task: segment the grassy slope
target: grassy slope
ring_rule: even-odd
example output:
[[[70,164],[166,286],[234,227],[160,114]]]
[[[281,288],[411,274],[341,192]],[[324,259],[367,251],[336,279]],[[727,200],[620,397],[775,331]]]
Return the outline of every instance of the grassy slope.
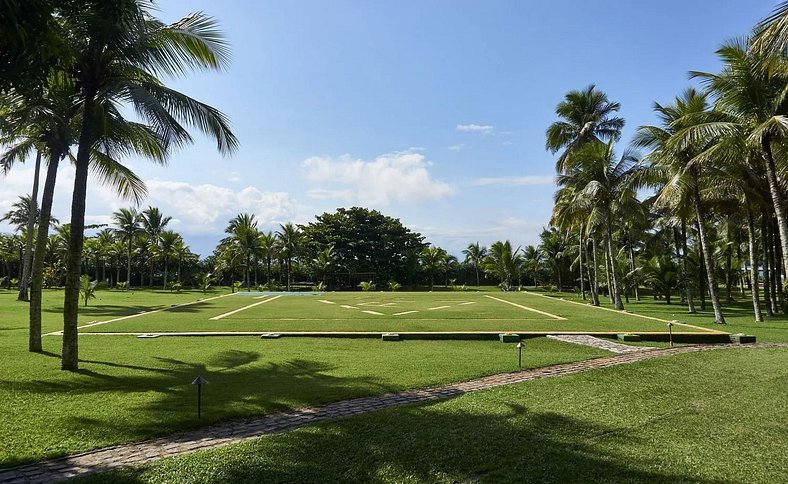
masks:
[[[516,369],[516,352],[512,346],[492,342],[452,341],[415,341],[386,343],[376,340],[285,339],[263,340],[251,337],[215,338],[166,338],[142,340],[134,337],[94,336],[80,338],[81,371],[67,374],[59,370],[60,337],[44,337],[45,354],[27,353],[26,304],[15,302],[13,293],[0,293],[0,406],[3,416],[0,422],[0,466],[9,466],[122,442],[133,441],[230,418],[396,390],[448,383]],[[594,357],[605,353],[597,350],[541,339],[528,341],[523,364],[532,367]],[[81,317],[82,322],[125,313],[128,299],[145,294],[143,299],[157,308],[194,299],[196,295],[102,293],[107,314],[102,314],[97,305]],[[205,408],[202,422],[195,417],[195,389],[189,384],[198,373],[211,381],[205,390]],[[59,330],[58,293],[47,293],[45,330]]]
[[[706,483],[741,482],[782,483],[788,473],[788,412],[784,412],[788,375],[788,349],[730,350],[678,356],[553,379],[541,380],[469,394],[444,402],[384,411],[318,425],[217,450],[165,460],[155,464],[89,479],[95,482],[464,482],[698,482]]]

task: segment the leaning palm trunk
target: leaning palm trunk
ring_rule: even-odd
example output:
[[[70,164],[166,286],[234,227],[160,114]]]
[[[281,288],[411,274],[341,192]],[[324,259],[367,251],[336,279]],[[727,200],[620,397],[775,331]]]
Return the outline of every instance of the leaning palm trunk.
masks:
[[[766,160],[767,174],[767,178],[771,196],[777,218],[777,222],[781,243],[781,252],[785,273],[788,274],[788,243],[788,215],[785,208],[783,195],[780,187],[771,147],[771,141],[769,137],[763,137],[761,144],[762,151]]]
[[[21,301],[29,301],[28,286],[32,266],[33,252],[32,254],[36,215],[38,211],[37,204],[41,155],[40,151],[38,151],[36,157],[34,172],[34,177],[31,198],[31,203],[29,209],[24,253],[23,272],[22,277],[19,282],[19,290],[17,299]]]
[[[36,243],[32,260],[30,294],[29,331],[29,352],[42,352],[41,324],[42,320],[42,295],[44,260],[46,255],[52,206],[60,155],[56,153],[51,153],[42,194],[42,203],[39,216],[38,229],[36,235]]]
[[[780,269],[777,264],[777,260],[775,254],[776,249],[773,228],[771,223],[769,223],[767,232],[768,242],[768,254],[770,266],[771,268],[769,282],[771,289],[771,297],[773,312],[775,313],[779,312],[778,297],[777,288]]]
[[[610,274],[612,281],[612,295],[615,308],[622,311],[624,308],[621,298],[618,276],[616,271],[613,247],[611,222],[610,222],[609,215],[606,221],[607,241],[607,250],[610,261]]]
[[[586,265],[586,273],[588,274],[589,284],[589,289],[591,300],[592,305],[599,306],[597,289],[590,269],[587,240],[584,239],[581,249],[584,253]]]
[[[764,299],[767,316],[773,316],[773,310],[770,295],[770,279],[769,254],[767,232],[766,218],[767,216],[765,210],[761,216],[761,242],[763,253],[763,275]]]
[[[634,294],[636,301],[640,301],[641,299],[639,294],[638,283],[634,254],[634,252],[631,241],[630,239],[629,250],[629,254],[630,270],[633,276],[634,285],[633,283]]]
[[[754,315],[756,322],[762,322],[763,318],[760,307],[759,300],[759,291],[757,262],[757,254],[755,234],[754,218],[749,205],[747,205],[747,219],[748,241],[750,269],[750,276],[752,289],[751,290],[754,311]]]
[[[695,174],[693,182],[693,202],[697,218],[699,237],[704,260],[705,262],[709,292],[715,316],[715,324],[726,324],[722,311],[717,292],[716,276],[714,270],[714,263],[711,252],[706,236],[703,220],[703,215],[697,176]]]

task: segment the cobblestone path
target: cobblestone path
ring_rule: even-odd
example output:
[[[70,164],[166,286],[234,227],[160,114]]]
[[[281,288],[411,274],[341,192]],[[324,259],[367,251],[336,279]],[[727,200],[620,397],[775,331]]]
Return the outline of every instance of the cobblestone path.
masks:
[[[665,356],[730,348],[751,348],[788,347],[788,343],[763,343],[743,345],[719,345],[687,346],[634,352],[522,371],[494,375],[464,382],[420,390],[407,391],[341,401],[320,406],[297,409],[244,420],[231,421],[191,431],[179,433],[151,440],[99,449],[80,454],[0,471],[0,483],[41,483],[62,480],[77,476],[106,471],[196,451],[217,448],[267,435],[286,431],[314,423],[405,405],[441,400],[479,390],[540,379],[578,373],[591,370],[633,363]]]
[[[629,353],[654,350],[654,347],[638,346],[633,346],[619,343],[588,335],[548,335],[547,338],[553,339],[565,342],[587,346],[605,350],[618,354]]]

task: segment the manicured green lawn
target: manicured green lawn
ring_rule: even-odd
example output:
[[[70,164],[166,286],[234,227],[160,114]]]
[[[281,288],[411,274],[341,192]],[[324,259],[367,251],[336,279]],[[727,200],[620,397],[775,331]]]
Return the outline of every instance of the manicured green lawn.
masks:
[[[432,292],[423,292],[342,292],[338,293],[248,296],[242,294],[210,299],[186,306],[166,307],[162,311],[139,314],[139,304],[134,311],[99,320],[106,323],[82,328],[83,332],[137,332],[251,331],[264,332],[303,331],[484,331],[507,332],[548,331],[665,332],[665,323],[644,318],[636,314],[617,314],[556,299],[519,293],[483,292]],[[697,328],[677,327],[676,331],[703,332]],[[140,292],[136,297],[143,300],[149,296]],[[113,296],[105,292],[107,299]]]
[[[385,392],[443,384],[516,369],[516,352],[512,345],[480,341],[410,341],[387,343],[375,340],[307,339],[262,340],[254,337],[138,339],[132,336],[93,335],[80,337],[80,372],[70,373],[59,371],[60,336],[44,337],[45,354],[27,353],[26,304],[15,301],[13,294],[3,291],[0,295],[0,433],[0,468],[123,442],[131,442],[228,419]],[[135,298],[159,308],[194,299],[196,295],[170,295],[166,293],[104,293],[90,312],[81,316],[81,323],[127,313],[125,297],[136,311],[148,308]],[[606,352],[540,338],[526,342],[524,365],[534,367],[601,356]],[[199,373],[209,380],[205,393],[203,420],[196,420],[196,390],[190,383]],[[47,293],[45,326],[48,331],[59,329],[57,292]],[[107,304],[102,313],[100,302]]]
[[[643,297],[639,303],[633,299],[625,306],[626,310],[667,320],[674,320],[710,329],[722,330],[731,333],[742,333],[756,335],[759,342],[780,341],[788,341],[788,315],[778,314],[770,318],[766,317],[764,312],[765,321],[760,323],[755,322],[753,314],[752,302],[748,295],[742,299],[737,293],[737,299],[733,302],[727,302],[723,304],[723,312],[728,324],[721,326],[713,323],[714,319],[710,301],[707,300],[707,311],[701,311],[699,301],[695,300],[697,313],[693,314],[687,313],[686,305],[679,304],[679,300],[676,296],[670,305],[666,304],[664,300],[656,301],[650,296]],[[562,298],[573,301],[581,302],[580,294],[564,293],[548,293],[552,298]],[[600,297],[601,307],[613,308],[606,298]],[[532,295],[521,295],[521,299]],[[548,294],[539,291],[540,294]]]
[[[389,410],[313,426],[220,449],[168,459],[155,464],[89,478],[90,482],[591,482],[630,482],[769,483],[784,482],[788,471],[788,413],[785,406],[788,393],[788,348],[748,350],[726,350],[675,356],[552,379],[546,379],[464,395],[448,401]]]

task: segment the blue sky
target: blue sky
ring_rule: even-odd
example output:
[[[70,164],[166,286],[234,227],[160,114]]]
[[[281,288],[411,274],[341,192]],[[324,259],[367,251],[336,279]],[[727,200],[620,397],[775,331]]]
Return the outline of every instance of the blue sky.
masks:
[[[544,150],[544,130],[555,119],[554,108],[567,91],[595,84],[623,106],[620,113],[628,121],[621,143],[627,143],[637,125],[653,123],[652,102],[667,102],[689,85],[687,70],[718,70],[714,50],[726,39],[745,34],[777,4],[775,0],[703,1],[415,1],[159,1],[161,19],[171,22],[192,11],[202,11],[217,18],[232,47],[232,65],[222,73],[199,73],[169,84],[226,112],[242,145],[235,157],[223,158],[210,142],[197,136],[195,145],[173,155],[167,168],[132,159],[128,163],[147,181],[151,196],[142,206],[155,205],[174,217],[173,224],[197,253],[209,254],[230,217],[240,212],[256,213],[264,229],[275,229],[281,221],[308,222],[321,213],[342,206],[362,205],[394,217],[456,255],[470,242],[490,243],[507,238],[516,244],[536,244],[541,227],[547,224],[552,206],[554,157]],[[94,182],[87,208],[89,222],[107,222],[111,211],[128,204]],[[0,213],[5,212],[18,194],[29,191],[30,169],[21,168],[0,182]],[[71,168],[62,169],[55,211],[62,221],[68,218]]]

